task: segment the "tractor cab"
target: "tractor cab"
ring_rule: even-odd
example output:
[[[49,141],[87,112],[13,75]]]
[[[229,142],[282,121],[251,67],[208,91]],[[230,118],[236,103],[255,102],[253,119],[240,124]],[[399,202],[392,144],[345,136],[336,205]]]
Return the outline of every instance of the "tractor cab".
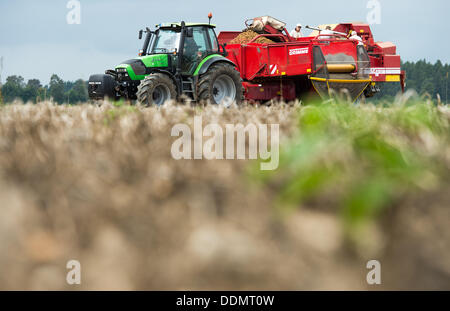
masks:
[[[214,29],[216,25],[204,24],[186,24],[184,33],[179,23],[159,24],[156,31],[147,34],[152,36],[147,45],[145,44],[140,53],[140,56],[160,54],[168,54],[172,59],[172,64],[178,64],[178,57],[182,57],[181,66],[181,73],[185,75],[192,75],[197,67],[203,59],[210,55],[219,53],[219,47],[217,38]]]

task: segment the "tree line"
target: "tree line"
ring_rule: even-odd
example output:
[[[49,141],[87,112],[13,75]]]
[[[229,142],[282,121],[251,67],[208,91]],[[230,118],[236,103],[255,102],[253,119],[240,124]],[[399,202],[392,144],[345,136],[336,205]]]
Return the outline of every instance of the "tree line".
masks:
[[[58,75],[53,74],[48,85],[43,86],[38,79],[31,79],[26,82],[22,76],[15,75],[7,77],[6,81],[1,88],[1,95],[4,103],[9,103],[17,99],[19,99],[26,103],[27,102],[37,103],[47,100],[52,99],[59,104],[75,104],[85,102],[88,100],[88,86],[87,82],[80,79],[73,82],[69,81],[63,81]]]
[[[444,65],[439,59],[435,64],[430,63],[425,60],[421,60],[416,62],[408,62],[402,63],[402,70],[405,70],[406,74],[406,89],[414,89],[420,96],[428,95],[437,100],[438,94],[442,102],[446,103],[448,88],[450,67],[449,63]],[[380,83],[381,93],[376,94],[375,99],[389,99],[395,97],[401,90],[400,83]]]
[[[82,103],[88,101],[88,86],[87,82],[80,79],[74,82],[64,81],[55,74],[52,76],[48,85],[43,86],[39,80],[35,79],[31,79],[26,82],[23,77],[14,75],[7,78],[5,83],[0,90],[0,104],[3,96],[3,103],[9,103],[16,99],[20,99],[24,102],[32,102],[34,103],[47,100],[51,98],[60,105],[65,103],[72,104]],[[433,64],[423,60],[415,62],[406,62],[402,64],[402,69],[406,71],[406,88],[415,90],[420,95],[428,94],[435,99],[440,96],[442,102],[447,102],[450,64],[442,64],[441,60]],[[388,100],[394,97],[401,89],[399,83],[380,83],[381,92],[374,97],[375,100]]]

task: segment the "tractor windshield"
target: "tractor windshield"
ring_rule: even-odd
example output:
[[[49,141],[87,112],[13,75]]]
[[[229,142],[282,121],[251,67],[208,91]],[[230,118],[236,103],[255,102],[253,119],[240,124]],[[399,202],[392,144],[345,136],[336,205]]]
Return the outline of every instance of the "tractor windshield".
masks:
[[[151,50],[151,54],[160,53],[170,53],[174,52],[179,48],[180,38],[181,33],[171,29],[160,29],[157,33],[152,46]]]

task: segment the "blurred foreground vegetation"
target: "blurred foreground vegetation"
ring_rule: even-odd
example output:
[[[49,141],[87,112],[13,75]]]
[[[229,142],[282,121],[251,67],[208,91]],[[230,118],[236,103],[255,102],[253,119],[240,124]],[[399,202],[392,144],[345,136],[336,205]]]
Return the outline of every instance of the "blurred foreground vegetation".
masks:
[[[450,173],[449,159],[450,145],[449,109],[444,106],[437,107],[429,101],[400,98],[388,108],[382,108],[371,105],[356,106],[341,102],[322,103],[305,106],[298,111],[298,133],[281,147],[279,170],[264,173],[256,172],[256,178],[274,192],[276,206],[283,210],[305,206],[328,210],[338,211],[348,230],[352,231],[372,221],[411,194],[442,189],[449,191]]]
[[[78,259],[82,265],[83,280],[80,290],[277,290],[450,289],[449,166],[449,108],[405,96],[385,108],[368,104],[356,106],[335,102],[304,106],[280,103],[269,107],[246,105],[240,107],[192,106],[173,103],[158,107],[127,106],[105,102],[100,105],[13,104],[0,106],[0,266],[0,290],[72,290],[66,281],[68,259]],[[280,124],[281,162],[278,170],[264,174],[248,160],[175,160],[170,152],[172,127],[181,123],[194,130],[194,116],[202,116],[204,124]],[[382,285],[374,288],[366,284],[366,263],[374,258],[382,262]],[[261,185],[257,187],[244,177],[249,168]]]

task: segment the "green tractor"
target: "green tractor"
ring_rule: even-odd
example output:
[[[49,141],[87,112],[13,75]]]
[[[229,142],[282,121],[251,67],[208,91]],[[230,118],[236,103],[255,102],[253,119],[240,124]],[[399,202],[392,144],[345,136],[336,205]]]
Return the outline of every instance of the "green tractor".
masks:
[[[146,35],[143,47],[138,57],[130,60],[124,61],[113,70],[107,70],[104,74],[92,75],[89,80],[89,98],[94,99],[102,99],[106,97],[115,100],[122,98],[129,100],[136,100],[145,105],[161,105],[168,100],[178,99],[183,95],[197,102],[203,101],[228,106],[235,101],[239,105],[243,99],[243,90],[240,74],[235,68],[235,64],[226,57],[227,53],[224,45],[220,46],[214,29],[215,25],[204,23],[181,23],[158,24],[154,32],[148,28],[139,32],[139,39],[142,39],[144,32]]]

